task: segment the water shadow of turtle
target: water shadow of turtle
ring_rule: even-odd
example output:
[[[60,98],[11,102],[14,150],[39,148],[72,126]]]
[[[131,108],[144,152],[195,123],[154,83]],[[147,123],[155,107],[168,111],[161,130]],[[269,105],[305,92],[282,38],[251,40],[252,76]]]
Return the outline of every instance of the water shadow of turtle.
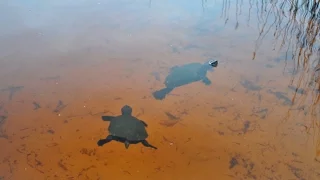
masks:
[[[152,93],[154,98],[158,100],[161,100],[165,98],[167,94],[168,94],[175,88],[192,83],[197,81],[201,81],[206,85],[210,85],[211,83],[207,76],[207,71],[213,71],[213,67],[217,67],[218,65],[218,61],[214,60],[209,60],[202,64],[200,63],[191,63],[180,66],[175,66],[171,68],[169,73],[167,77],[166,78],[164,83],[166,87],[162,89],[156,91]]]
[[[148,143],[146,139],[148,136],[148,132],[147,134],[146,127],[148,126],[144,121],[140,120],[132,115],[132,109],[130,106],[126,105],[122,107],[121,112],[122,114],[118,116],[102,116],[102,120],[107,121],[111,122],[110,123],[108,128],[109,134],[105,139],[100,139],[97,143],[98,146],[102,146],[107,143],[108,143],[113,140],[116,141],[120,142],[125,144],[125,148],[128,149],[130,144],[134,144],[141,143],[145,146],[150,148],[157,149],[158,148]]]

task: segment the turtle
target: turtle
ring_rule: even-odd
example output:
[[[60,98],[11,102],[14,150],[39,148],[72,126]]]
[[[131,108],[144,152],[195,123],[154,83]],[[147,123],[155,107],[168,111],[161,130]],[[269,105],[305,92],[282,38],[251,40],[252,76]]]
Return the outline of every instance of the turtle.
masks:
[[[128,149],[130,144],[134,144],[141,143],[145,146],[150,148],[157,149],[158,148],[148,143],[146,139],[148,136],[148,134],[146,130],[146,127],[148,127],[147,123],[133,116],[132,115],[132,108],[128,105],[124,105],[121,109],[121,115],[115,116],[103,116],[101,117],[103,121],[109,121],[110,123],[108,128],[109,134],[105,139],[100,139],[97,143],[98,146],[102,146],[107,143],[108,143],[113,140],[116,141],[121,142],[125,144],[125,148]]]
[[[218,65],[218,61],[214,60],[210,60],[203,63],[191,63],[179,66],[175,66],[170,68],[170,71],[168,75],[165,79],[164,83],[166,87],[162,89],[156,91],[152,93],[153,97],[158,100],[161,100],[165,98],[167,94],[168,94],[175,88],[192,83],[198,81],[202,81],[205,85],[209,85],[212,83],[211,82],[206,75],[207,75],[207,71],[212,71],[213,67],[217,67]]]

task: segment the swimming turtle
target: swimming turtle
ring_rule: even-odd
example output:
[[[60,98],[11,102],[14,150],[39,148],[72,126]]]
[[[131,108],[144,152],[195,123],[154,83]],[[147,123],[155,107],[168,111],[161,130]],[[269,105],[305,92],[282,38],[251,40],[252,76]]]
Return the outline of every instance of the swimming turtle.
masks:
[[[212,71],[213,67],[217,67],[218,65],[218,61],[214,60],[209,60],[202,64],[203,63],[191,63],[180,66],[175,66],[170,69],[170,73],[169,74],[166,78],[164,83],[167,87],[152,93],[155,99],[160,100],[164,99],[167,94],[171,92],[174,88],[189,84],[200,80],[205,84],[210,86],[211,82],[206,75],[207,75],[207,71]]]
[[[126,105],[121,108],[121,115],[117,116],[102,116],[102,120],[107,121],[111,122],[110,123],[108,128],[109,134],[105,139],[101,139],[97,142],[98,146],[102,146],[107,143],[113,140],[124,143],[126,148],[127,149],[128,149],[130,144],[133,144],[142,143],[144,146],[156,149],[158,148],[150,144],[146,141],[148,134],[146,130],[147,125],[144,121],[140,120],[132,115],[132,109],[130,106]]]

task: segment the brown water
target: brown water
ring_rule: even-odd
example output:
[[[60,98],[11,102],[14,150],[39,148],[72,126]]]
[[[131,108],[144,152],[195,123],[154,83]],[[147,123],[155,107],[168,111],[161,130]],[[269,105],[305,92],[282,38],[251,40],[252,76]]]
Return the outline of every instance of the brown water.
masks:
[[[0,6],[0,90],[0,123],[1,127],[0,150],[0,179],[170,179],[175,180],[210,179],[320,179],[318,138],[319,108],[315,104],[318,93],[309,86],[310,76],[316,76],[307,70],[292,73],[298,64],[290,58],[285,60],[288,43],[280,50],[281,38],[276,42],[273,32],[277,32],[276,26],[269,27],[273,22],[272,18],[264,22],[260,17],[267,17],[268,9],[263,16],[260,5],[255,1],[248,3],[217,1],[135,1],[121,0],[99,1],[57,1],[1,1]],[[99,148],[95,142],[107,136],[108,122],[101,121],[101,115],[118,115],[125,103],[133,107],[133,114],[148,124],[148,142],[159,148],[155,151],[140,144],[132,145],[127,149],[120,142],[111,142]],[[209,59],[217,59],[220,65],[206,75],[213,83],[209,86],[196,82],[175,89],[163,100],[155,100],[151,93],[164,87],[163,81],[172,66],[196,62],[202,63]],[[298,94],[287,86],[303,88],[306,93]],[[265,22],[265,29],[259,39],[259,34]],[[312,55],[309,62],[318,57]]]

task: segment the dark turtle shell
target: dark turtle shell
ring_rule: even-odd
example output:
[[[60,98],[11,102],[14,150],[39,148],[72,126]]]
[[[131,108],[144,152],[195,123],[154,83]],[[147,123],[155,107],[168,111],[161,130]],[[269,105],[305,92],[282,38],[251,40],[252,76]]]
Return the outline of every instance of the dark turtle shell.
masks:
[[[211,68],[213,68],[208,65],[204,65],[200,63],[192,63],[184,65],[172,67],[169,74],[168,75],[165,80],[165,83],[166,87],[177,87],[194,82],[201,80],[202,78],[206,76],[207,69]]]
[[[203,64],[199,63],[191,63],[179,66],[175,66],[170,69],[170,72],[166,78],[164,84],[169,88],[173,88],[185,85],[194,82],[202,80],[207,79],[207,71],[212,71],[212,67],[217,67],[218,64],[217,61],[210,60],[210,61]]]
[[[124,138],[130,141],[138,141],[145,140],[148,136],[145,126],[142,121],[130,115],[121,115],[112,119],[108,128],[110,135],[119,137]]]

